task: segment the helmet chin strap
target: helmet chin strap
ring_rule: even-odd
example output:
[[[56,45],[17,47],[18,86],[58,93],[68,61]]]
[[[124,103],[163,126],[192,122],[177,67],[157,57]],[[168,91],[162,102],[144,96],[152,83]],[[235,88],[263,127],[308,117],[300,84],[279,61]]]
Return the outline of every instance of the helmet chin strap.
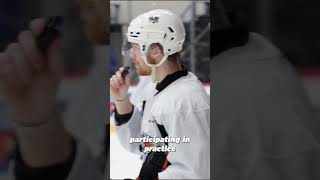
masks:
[[[168,56],[167,54],[164,54],[163,59],[162,57],[161,61],[157,64],[153,66],[158,67],[160,66],[167,60]]]
[[[158,67],[159,67],[167,60],[168,56],[166,53],[158,64],[152,64],[148,63],[146,56],[143,56],[144,61],[146,64],[147,65],[151,67],[152,69],[151,73],[152,79],[153,82],[155,83],[159,82],[159,78],[157,76],[157,72],[156,72]]]

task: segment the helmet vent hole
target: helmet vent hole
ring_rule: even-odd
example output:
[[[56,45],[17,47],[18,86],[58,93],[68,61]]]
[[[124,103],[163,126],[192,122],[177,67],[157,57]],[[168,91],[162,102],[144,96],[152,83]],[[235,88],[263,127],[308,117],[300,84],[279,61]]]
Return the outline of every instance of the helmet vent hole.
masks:
[[[164,40],[166,38],[167,34],[165,34],[164,36]]]
[[[171,50],[172,49],[168,49],[169,53]]]
[[[140,32],[135,33],[138,34],[140,34]]]
[[[173,36],[171,39],[171,41],[175,39]]]
[[[174,30],[170,27],[167,28],[172,32],[170,33],[174,33]]]

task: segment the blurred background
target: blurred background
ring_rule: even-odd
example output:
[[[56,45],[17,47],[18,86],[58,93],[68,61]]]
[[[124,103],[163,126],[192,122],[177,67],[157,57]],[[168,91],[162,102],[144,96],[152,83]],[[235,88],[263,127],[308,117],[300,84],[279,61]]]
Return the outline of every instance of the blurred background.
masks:
[[[110,7],[111,18],[110,59],[110,78],[119,67],[126,65],[130,66],[130,73],[131,85],[129,91],[129,95],[134,95],[137,89],[137,85],[139,82],[139,78],[136,74],[131,60],[124,58],[121,54],[122,42],[126,34],[129,23],[137,16],[150,10],[157,9],[167,9],[176,13],[182,20],[186,29],[186,39],[183,52],[182,63],[185,67],[187,69],[196,75],[204,85],[206,90],[210,95],[210,28],[209,24],[210,20],[210,0],[191,0],[185,1],[181,0],[177,1],[121,1],[116,0],[111,2]],[[138,155],[134,155],[123,149],[114,133],[113,124],[111,124],[110,147],[110,175],[112,179],[119,179],[130,178],[134,179],[138,176],[142,161]],[[113,119],[113,115],[114,105],[110,97],[110,118]],[[145,79],[140,78],[140,82],[144,83]],[[131,98],[133,102],[135,101]]]
[[[222,0],[234,23],[239,25],[248,27],[250,31],[261,33],[269,39],[281,49],[297,69],[302,78],[303,82],[316,111],[320,112],[320,63],[319,59],[320,55],[320,42],[319,37],[320,27],[318,23],[320,22],[320,2],[316,0],[303,1],[293,0],[284,0],[280,1],[272,0]],[[182,18],[188,33],[187,39],[185,44],[184,65],[190,70],[196,74],[205,85],[209,92],[210,86],[207,85],[210,81],[209,77],[210,71],[209,65],[210,61],[209,55],[210,47],[209,39],[210,35],[207,29],[209,19],[210,1],[124,1],[116,0],[111,2],[111,36],[110,67],[108,76],[112,75],[116,69],[125,64],[130,64],[128,60],[121,57],[121,46],[123,37],[129,22],[137,15],[151,9],[162,8],[166,8],[174,11]],[[15,40],[17,33],[21,30],[26,28],[30,20],[36,17],[52,14],[69,14],[70,29],[79,29],[81,22],[75,15],[77,10],[71,5],[66,5],[70,1],[58,0],[54,1],[46,0],[34,0],[31,2],[24,0],[2,1],[0,8],[0,50],[2,51],[10,41]],[[67,52],[72,56],[76,56],[79,64],[70,64],[71,69],[77,67],[78,71],[71,71],[64,82],[67,82],[62,94],[61,108],[66,108],[68,104],[67,99],[77,95],[72,94],[74,88],[79,89],[82,85],[78,81],[85,78],[87,70],[91,65],[91,58],[82,58],[91,56],[91,52],[71,50]],[[13,135],[6,108],[0,95],[0,180],[6,178],[7,172],[7,161],[13,142]],[[68,44],[69,49],[76,48],[86,49],[87,43],[83,43]],[[133,85],[137,83],[139,78],[132,72],[131,77]],[[80,31],[74,31],[80,34],[69,36],[71,38],[84,36]],[[78,134],[87,134],[85,128],[79,128]],[[119,173],[111,170],[111,176],[118,177]],[[83,124],[91,129],[95,129],[92,124]],[[120,160],[115,159],[110,165],[118,163]],[[136,169],[130,175],[136,176]],[[134,92],[134,86],[131,87],[130,93]],[[110,106],[110,111],[114,107],[111,101]],[[132,157],[134,162],[140,157]],[[83,41],[82,38],[74,38],[78,41]],[[112,149],[110,153],[115,153]]]
[[[222,0],[228,13],[234,24],[238,26],[247,27],[252,32],[257,32],[265,36],[277,46],[287,57],[290,62],[294,65],[301,76],[305,87],[316,112],[318,112],[320,117],[320,44],[320,24],[319,26],[320,18],[320,2],[316,0],[303,1],[295,0],[284,0],[280,1],[274,0]]]
[[[85,101],[89,99],[97,92],[96,85],[91,82],[103,84],[107,78],[105,75],[94,79],[88,79],[89,72],[94,63],[93,50],[90,46],[85,37],[82,26],[82,22],[79,15],[79,8],[75,1],[69,1],[59,0],[55,1],[49,0],[33,0],[32,2],[24,0],[1,1],[0,10],[0,52],[4,50],[9,43],[16,41],[17,36],[20,31],[29,29],[29,21],[35,18],[55,15],[63,16],[64,20],[63,33],[63,41],[66,70],[64,79],[60,88],[59,95],[58,106],[65,116],[65,122],[68,129],[78,137],[89,137],[93,131],[97,133],[97,128],[103,128],[100,122],[101,118],[96,118],[90,115],[90,109],[95,108],[96,101],[89,104]],[[8,175],[8,160],[14,145],[14,134],[6,106],[3,101],[3,99],[0,94],[0,180],[11,179]],[[89,121],[87,116],[91,116],[93,120]]]

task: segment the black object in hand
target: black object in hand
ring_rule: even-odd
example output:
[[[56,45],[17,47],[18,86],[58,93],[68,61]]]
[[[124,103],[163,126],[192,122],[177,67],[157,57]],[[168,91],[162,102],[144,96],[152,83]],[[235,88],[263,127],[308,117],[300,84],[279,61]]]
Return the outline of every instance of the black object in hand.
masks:
[[[53,17],[49,17],[47,20],[46,24],[42,33],[36,38],[38,48],[44,53],[46,52],[46,51],[54,40],[59,36],[61,35],[62,31],[63,18],[59,16],[55,16]]]
[[[124,68],[124,69],[121,74],[122,78],[124,79],[127,74],[129,74],[129,69],[131,68],[127,66],[125,67]]]

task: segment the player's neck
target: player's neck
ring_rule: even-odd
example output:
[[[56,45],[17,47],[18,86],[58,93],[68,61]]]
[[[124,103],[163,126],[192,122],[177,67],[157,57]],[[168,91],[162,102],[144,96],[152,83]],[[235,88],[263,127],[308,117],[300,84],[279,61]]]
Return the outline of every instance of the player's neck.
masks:
[[[174,73],[174,72],[178,71],[182,69],[180,65],[176,63],[167,61],[168,62],[166,62],[162,65],[161,66],[156,68],[156,73],[155,71],[156,75],[157,81],[160,82],[167,76]]]

